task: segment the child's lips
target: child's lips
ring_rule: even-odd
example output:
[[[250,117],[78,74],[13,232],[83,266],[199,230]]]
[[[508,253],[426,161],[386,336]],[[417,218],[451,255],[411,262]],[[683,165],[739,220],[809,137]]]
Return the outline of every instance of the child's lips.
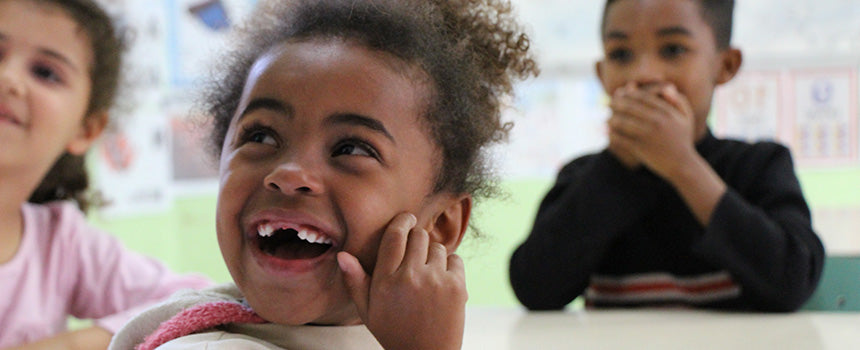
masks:
[[[322,222],[301,213],[273,210],[253,215],[245,229],[245,237],[247,244],[257,264],[269,273],[283,276],[287,276],[309,272],[329,260],[335,261],[334,256],[339,249],[338,238],[329,234],[330,230],[323,228]]]
[[[5,106],[7,105],[0,104],[0,122],[5,122],[10,123],[16,125],[23,125],[22,121],[19,120],[9,107]]]

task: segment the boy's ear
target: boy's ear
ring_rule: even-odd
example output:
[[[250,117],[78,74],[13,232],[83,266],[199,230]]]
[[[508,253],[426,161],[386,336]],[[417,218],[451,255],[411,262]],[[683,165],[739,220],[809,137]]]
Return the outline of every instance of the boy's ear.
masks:
[[[740,50],[732,47],[722,51],[721,55],[720,70],[717,76],[717,84],[720,85],[729,82],[738,72],[742,64],[742,54]]]
[[[73,155],[84,155],[94,141],[99,137],[104,130],[108,121],[108,112],[97,112],[85,117],[77,133],[69,142],[66,147],[66,151]]]
[[[446,247],[449,253],[453,253],[460,244],[468,227],[472,204],[472,199],[471,195],[463,195],[461,196],[445,200],[446,204],[442,211],[432,220],[431,226],[428,230],[431,241],[440,243]]]
[[[603,72],[603,65],[604,61],[603,60],[599,60],[595,62],[595,71],[596,75],[604,88],[607,85],[604,83]]]

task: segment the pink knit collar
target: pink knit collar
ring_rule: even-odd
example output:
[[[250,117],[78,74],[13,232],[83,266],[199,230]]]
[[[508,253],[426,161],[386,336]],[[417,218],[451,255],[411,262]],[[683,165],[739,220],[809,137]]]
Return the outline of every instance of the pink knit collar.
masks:
[[[171,340],[187,335],[212,328],[220,325],[234,323],[247,323],[258,324],[267,322],[259,316],[248,306],[236,302],[220,301],[200,304],[184,310],[163,323],[151,334],[146,337],[144,342],[135,347],[136,350],[153,350],[159,346]]]

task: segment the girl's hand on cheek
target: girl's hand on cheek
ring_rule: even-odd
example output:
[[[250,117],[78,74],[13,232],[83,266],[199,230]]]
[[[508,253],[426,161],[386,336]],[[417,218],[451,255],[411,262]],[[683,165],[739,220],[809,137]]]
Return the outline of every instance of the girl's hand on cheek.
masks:
[[[371,277],[366,274],[356,258],[347,252],[340,252],[337,257],[349,291],[360,316],[368,328],[385,349],[461,349],[465,318],[465,305],[467,297],[463,262],[457,255],[449,254],[443,245],[431,241],[425,229],[415,228],[416,218],[410,214],[404,213],[396,216],[389,224],[382,237],[375,267]]]

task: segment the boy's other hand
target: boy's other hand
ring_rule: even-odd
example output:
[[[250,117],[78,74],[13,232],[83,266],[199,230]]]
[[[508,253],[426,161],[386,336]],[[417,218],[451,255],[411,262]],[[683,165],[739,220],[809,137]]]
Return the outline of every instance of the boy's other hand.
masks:
[[[411,214],[404,213],[396,216],[386,229],[382,237],[375,266],[371,276],[366,274],[356,258],[347,252],[338,253],[338,261],[344,274],[347,287],[362,319],[368,328],[385,349],[457,349],[461,348],[465,319],[465,305],[467,297],[464,264],[458,255],[449,254],[442,244],[430,241],[429,234],[423,229],[414,227],[417,219]]]

